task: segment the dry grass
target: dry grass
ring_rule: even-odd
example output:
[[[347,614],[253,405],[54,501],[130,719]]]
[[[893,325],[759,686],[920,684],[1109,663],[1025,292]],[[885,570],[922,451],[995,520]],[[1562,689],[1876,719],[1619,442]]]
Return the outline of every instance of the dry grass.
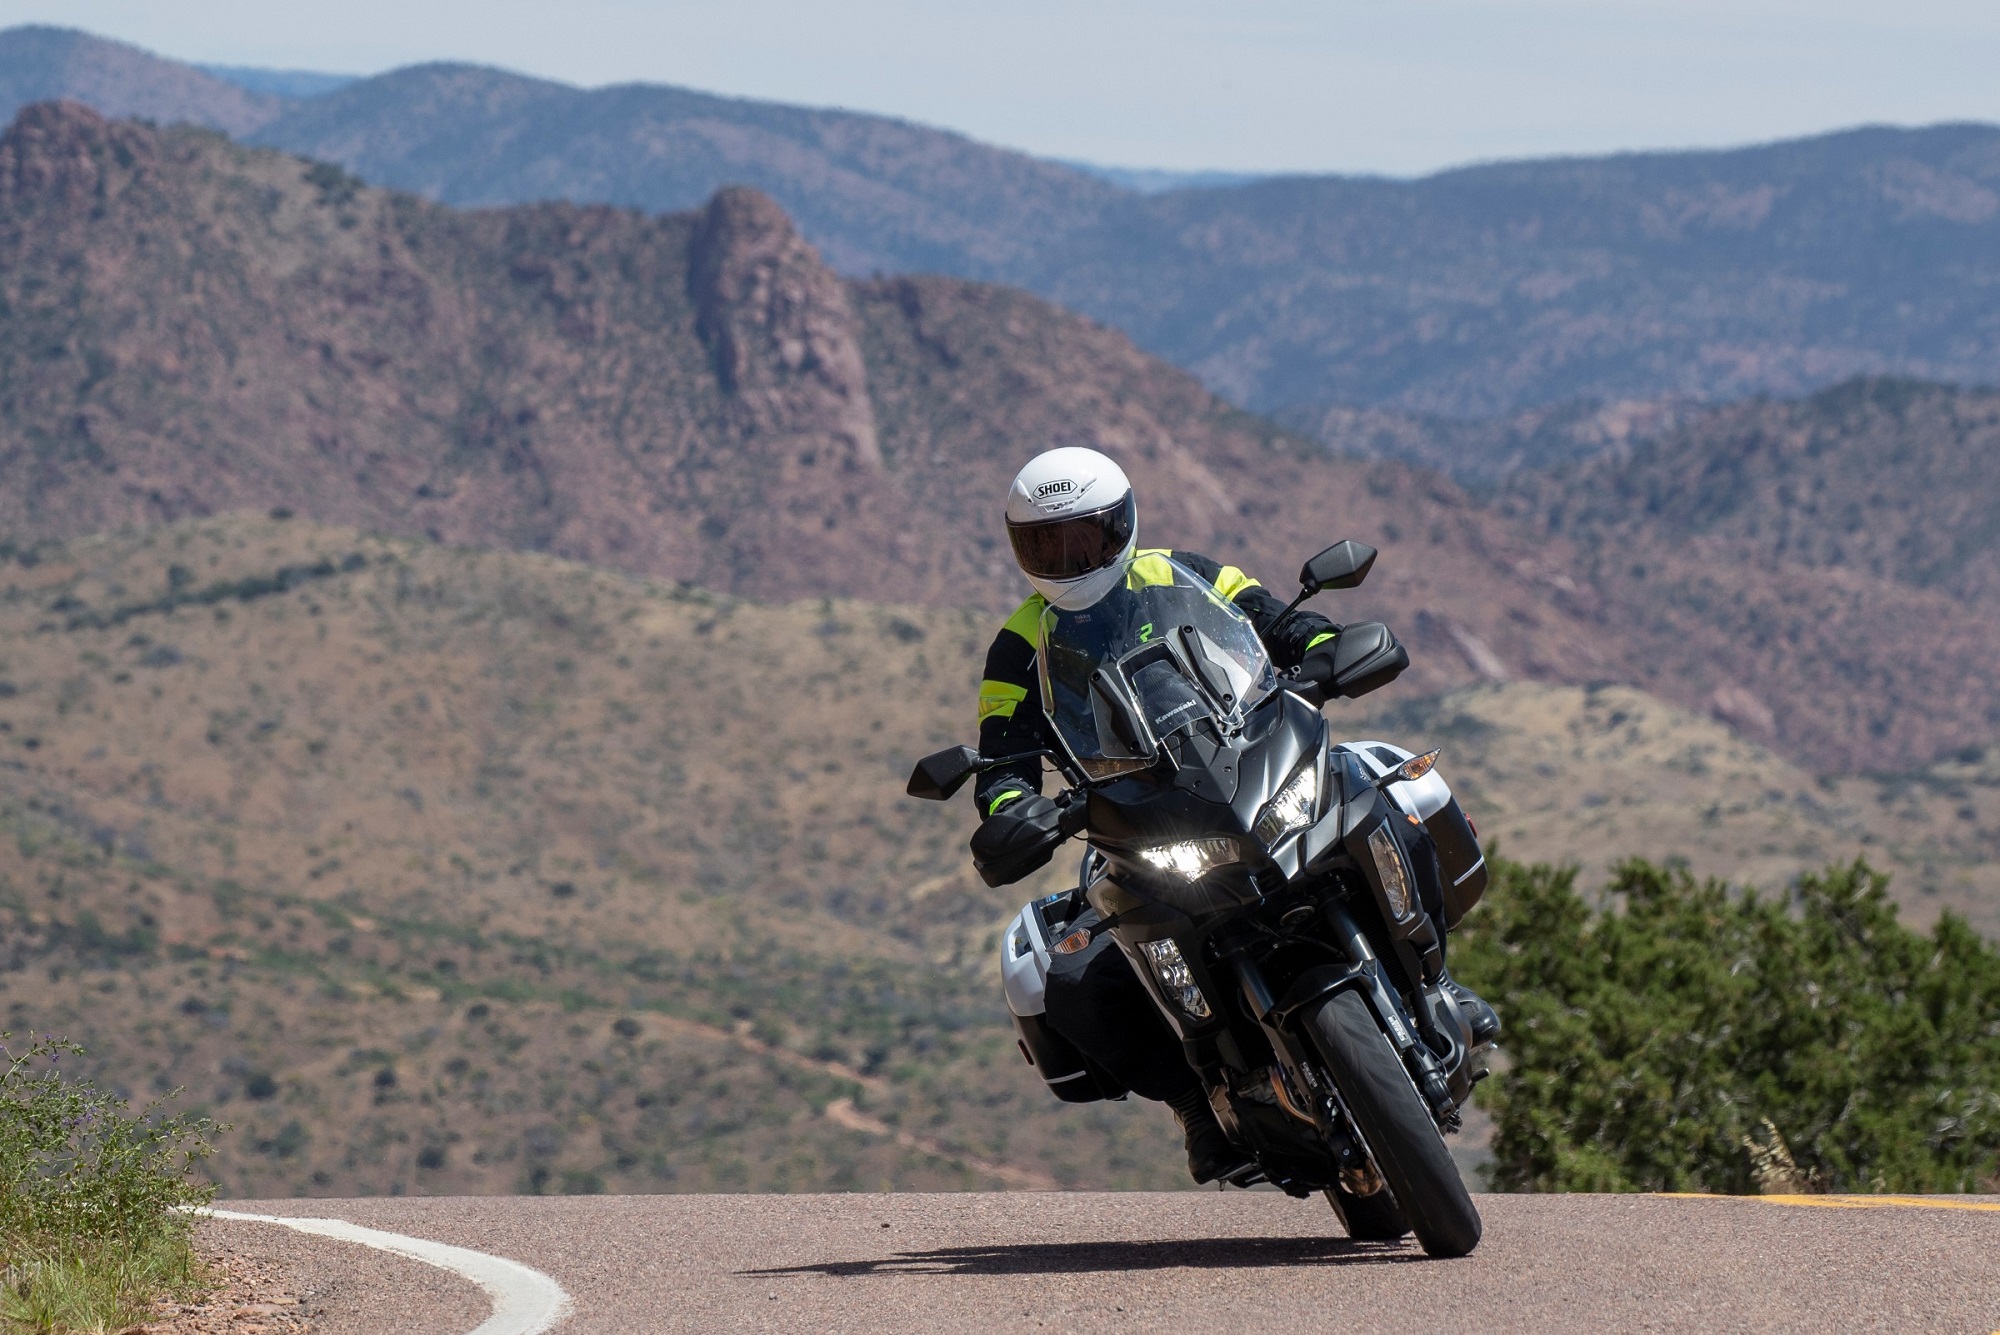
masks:
[[[1683,859],[1698,873],[1775,889],[1802,873],[1861,856],[1891,874],[1907,922],[1926,928],[1942,907],[1957,910],[1989,934],[2000,933],[2000,756],[1948,762],[1911,774],[1818,777],[1722,726],[1628,687],[1560,687],[1526,682],[1473,688],[1376,712],[1364,722],[1336,727],[1373,729],[1389,739],[1418,738],[1445,748],[1444,769],[1489,844],[1517,861],[1576,862],[1583,870],[1582,887],[1596,886],[1623,858]]]
[[[899,790],[914,756],[955,736],[987,630],[982,618],[831,603],[761,608],[529,556],[466,553],[263,519],[233,519],[87,541],[5,576],[0,751],[0,900],[11,942],[0,1000],[21,1023],[75,1032],[134,1090],[179,1082],[238,1127],[215,1170],[228,1193],[980,1186],[979,1162],[1028,1163],[1068,1181],[1169,1185],[1177,1170],[1158,1110],[1119,1106],[1068,1117],[1022,1074],[987,972],[992,937],[1016,896],[984,891],[964,868],[962,813],[909,802]],[[329,560],[337,573],[248,599],[201,600],[202,590]],[[822,1110],[841,1097],[956,1159],[830,1122]],[[120,615],[180,587],[189,597],[173,610]]]

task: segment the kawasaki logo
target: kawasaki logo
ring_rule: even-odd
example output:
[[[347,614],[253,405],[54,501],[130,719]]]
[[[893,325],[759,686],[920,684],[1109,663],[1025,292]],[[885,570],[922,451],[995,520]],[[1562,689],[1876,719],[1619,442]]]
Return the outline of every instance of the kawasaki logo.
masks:
[[[1073,480],[1062,479],[1042,483],[1035,489],[1034,498],[1037,502],[1044,501],[1053,497],[1071,494],[1077,489]]]

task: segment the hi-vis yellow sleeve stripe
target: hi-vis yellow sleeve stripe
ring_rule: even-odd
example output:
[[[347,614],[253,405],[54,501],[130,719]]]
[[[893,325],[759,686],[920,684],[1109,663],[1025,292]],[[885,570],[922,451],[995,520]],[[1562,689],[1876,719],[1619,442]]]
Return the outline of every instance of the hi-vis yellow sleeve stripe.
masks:
[[[978,707],[978,721],[982,723],[989,717],[1012,718],[1018,704],[1027,698],[1027,690],[1020,686],[988,679],[981,682]]]
[[[1224,565],[1218,575],[1215,582],[1216,592],[1225,599],[1233,601],[1237,595],[1249,588],[1258,587],[1258,582],[1238,567]]]

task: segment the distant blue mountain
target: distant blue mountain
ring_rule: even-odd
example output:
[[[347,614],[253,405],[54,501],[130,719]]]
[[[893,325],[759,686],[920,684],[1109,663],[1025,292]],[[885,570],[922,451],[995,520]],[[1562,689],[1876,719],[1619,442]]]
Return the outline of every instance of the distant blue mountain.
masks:
[[[23,104],[62,99],[85,103],[110,116],[146,118],[161,123],[188,122],[239,135],[267,122],[280,110],[280,99],[222,80],[191,65],[166,60],[127,44],[104,40],[70,29],[31,24],[0,31],[0,115],[10,120]]]
[[[1179,171],[1166,169],[1117,167],[1071,160],[1061,160],[1064,165],[1140,194],[1156,194],[1175,190],[1228,188],[1249,184],[1266,178],[1268,174],[1231,172],[1218,170]]]
[[[294,101],[248,137],[256,142],[340,163],[365,178],[458,205],[491,206],[542,199],[606,202],[657,212],[694,208],[725,184],[753,185],[776,199],[835,266],[849,273],[931,271],[997,278],[1054,232],[1085,226],[1124,190],[1068,167],[898,119],[726,97],[660,85],[626,84],[587,90],[479,66],[438,62],[391,71],[310,100]]]
[[[284,70],[200,63],[196,68],[234,85],[255,92],[296,99],[307,99],[330,93],[357,81],[360,76],[297,70]]]

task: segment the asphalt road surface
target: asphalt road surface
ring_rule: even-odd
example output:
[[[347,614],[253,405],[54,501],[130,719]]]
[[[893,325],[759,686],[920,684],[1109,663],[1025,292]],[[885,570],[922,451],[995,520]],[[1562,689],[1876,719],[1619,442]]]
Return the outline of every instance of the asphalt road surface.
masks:
[[[1482,1196],[1486,1240],[1469,1259],[1430,1262],[1413,1244],[1350,1243],[1323,1201],[1234,1192],[1167,1194],[1013,1194],[392,1199],[226,1203],[233,1208],[273,1214],[328,1216],[508,1257],[551,1275],[575,1302],[560,1335],[676,1331],[919,1332],[1368,1332],[1801,1331],[1994,1332],[2000,1329],[2000,1198],[1879,1198],[1865,1207],[1733,1199],[1638,1196]],[[466,1330],[462,1296],[430,1322],[400,1317],[396,1329]],[[275,1231],[270,1225],[217,1223],[211,1227]]]

